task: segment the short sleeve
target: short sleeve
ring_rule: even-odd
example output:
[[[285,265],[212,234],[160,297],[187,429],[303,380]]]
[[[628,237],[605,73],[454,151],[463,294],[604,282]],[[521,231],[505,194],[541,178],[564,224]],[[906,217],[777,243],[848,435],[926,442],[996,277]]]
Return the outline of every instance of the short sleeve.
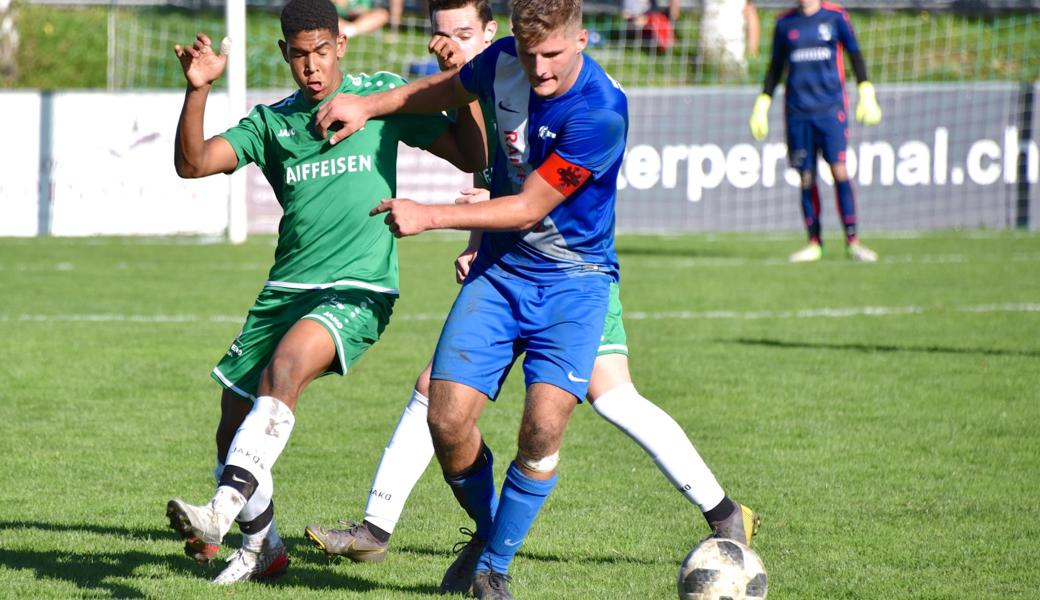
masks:
[[[617,161],[623,154],[625,147],[626,124],[623,116],[613,110],[599,109],[578,113],[568,121],[559,136],[559,140],[554,150],[559,157],[573,164],[584,168],[591,172],[593,178],[597,179]]]
[[[502,43],[511,43],[512,38],[503,38],[475,57],[460,69],[459,74],[460,81],[466,90],[482,99],[487,99],[493,97],[494,70]]]
[[[261,169],[265,166],[264,147],[264,134],[266,130],[266,124],[257,106],[236,125],[219,135],[228,141],[234,150],[238,159],[236,170],[251,162],[257,164]]]

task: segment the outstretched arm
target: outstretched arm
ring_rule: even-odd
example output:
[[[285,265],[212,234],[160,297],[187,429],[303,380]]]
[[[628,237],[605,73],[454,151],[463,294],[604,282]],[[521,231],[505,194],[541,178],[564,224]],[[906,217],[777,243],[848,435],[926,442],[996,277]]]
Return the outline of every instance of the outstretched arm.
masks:
[[[233,171],[239,162],[233,147],[222,137],[218,136],[205,140],[203,130],[205,105],[213,82],[222,74],[226,64],[230,41],[226,39],[222,42],[219,55],[213,52],[210,39],[203,33],[199,33],[193,45],[189,47],[175,46],[175,54],[179,59],[187,81],[185,97],[176,132],[174,161],[177,174],[183,178],[195,178]]]
[[[485,124],[479,102],[475,100],[457,110],[454,122],[448,132],[426,150],[450,162],[464,172],[475,172],[484,169],[488,162],[487,138]],[[435,56],[442,71],[457,72],[465,63],[465,55],[460,46],[447,35],[435,32],[428,45],[429,52]]]
[[[334,144],[359,130],[369,119],[395,113],[429,114],[461,107],[475,100],[476,96],[466,90],[459,79],[456,71],[445,71],[416,81],[389,91],[365,96],[338,94],[319,108],[315,118],[319,135],[329,138],[329,143]],[[330,129],[339,123],[342,127],[329,137]]]
[[[572,192],[580,187],[590,177],[590,172],[582,167],[564,162],[553,154],[546,162],[549,168],[536,170],[528,176],[520,193],[473,204],[453,205],[422,205],[406,199],[386,199],[371,211],[371,215],[387,213],[385,220],[396,237],[404,237],[435,229],[452,229],[498,231],[526,230],[535,226]],[[543,178],[542,173],[555,173],[557,165],[562,170],[570,169],[567,178],[557,179],[549,175],[550,179]]]

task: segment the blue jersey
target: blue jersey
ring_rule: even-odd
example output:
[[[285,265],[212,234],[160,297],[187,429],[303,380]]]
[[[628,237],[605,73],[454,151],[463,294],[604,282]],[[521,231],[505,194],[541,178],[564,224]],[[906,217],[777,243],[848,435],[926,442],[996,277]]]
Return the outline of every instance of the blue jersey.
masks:
[[[811,116],[837,109],[847,110],[847,98],[845,94],[845,73],[843,51],[859,52],[858,44],[848,15],[842,7],[824,1],[820,10],[811,16],[806,16],[797,10],[788,11],[778,18],[774,36],[772,60],[780,64],[787,63],[789,69],[785,89],[786,111],[788,117]]]
[[[501,38],[463,67],[459,75],[464,87],[481,98],[484,106],[494,106],[498,141],[493,164],[491,192],[493,198],[519,193],[527,177],[538,168],[571,164],[588,171],[589,178],[531,230],[512,232],[484,232],[474,267],[496,265],[524,279],[546,284],[573,276],[599,272],[618,279],[618,264],[613,242],[617,177],[622,161],[628,129],[627,99],[621,87],[587,54],[575,83],[564,95],[545,99],[534,94],[518,59],[513,37]],[[559,173],[566,180],[566,166]]]

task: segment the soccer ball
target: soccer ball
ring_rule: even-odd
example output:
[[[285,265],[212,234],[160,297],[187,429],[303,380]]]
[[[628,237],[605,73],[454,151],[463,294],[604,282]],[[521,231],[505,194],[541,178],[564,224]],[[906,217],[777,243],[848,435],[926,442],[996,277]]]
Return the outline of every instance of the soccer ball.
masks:
[[[709,537],[694,547],[681,563],[678,574],[678,595],[680,600],[765,600],[767,593],[767,574],[761,558],[750,548],[738,542],[729,539]]]

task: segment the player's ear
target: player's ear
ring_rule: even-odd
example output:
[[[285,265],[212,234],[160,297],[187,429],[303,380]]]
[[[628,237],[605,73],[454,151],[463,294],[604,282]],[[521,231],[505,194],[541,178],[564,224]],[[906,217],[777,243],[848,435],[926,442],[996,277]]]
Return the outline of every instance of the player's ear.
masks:
[[[280,51],[285,62],[289,63],[289,58],[287,53],[288,49],[286,42],[283,40],[279,40],[278,43]]]
[[[336,43],[336,52],[338,58],[344,58],[348,42],[347,36],[338,33]]]
[[[578,33],[577,38],[577,53],[582,52],[586,47],[588,43],[588,30],[584,28],[581,28]]]
[[[497,33],[497,22],[493,18],[485,25],[484,30],[484,39],[485,45],[490,44],[494,38]]]

